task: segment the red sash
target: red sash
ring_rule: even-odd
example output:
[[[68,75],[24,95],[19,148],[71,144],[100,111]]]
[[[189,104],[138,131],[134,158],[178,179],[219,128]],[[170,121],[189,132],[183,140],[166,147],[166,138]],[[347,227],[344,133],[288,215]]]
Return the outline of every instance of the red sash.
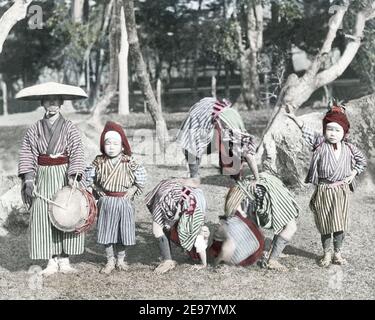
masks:
[[[44,154],[38,156],[38,165],[43,166],[48,166],[61,165],[69,163],[69,157],[63,155],[56,158],[53,158],[48,155]]]
[[[105,193],[104,191],[105,195],[113,197],[124,197],[126,194],[126,192],[113,192],[105,191]]]

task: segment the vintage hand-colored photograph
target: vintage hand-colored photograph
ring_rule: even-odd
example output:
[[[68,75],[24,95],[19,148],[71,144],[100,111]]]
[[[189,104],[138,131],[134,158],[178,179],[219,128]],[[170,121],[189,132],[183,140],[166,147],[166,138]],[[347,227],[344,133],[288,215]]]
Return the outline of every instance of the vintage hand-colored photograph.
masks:
[[[0,0],[0,300],[201,300],[298,300],[375,300],[374,248],[375,98],[375,0],[53,0]],[[138,309],[140,315],[163,315],[168,317],[181,311],[147,304]],[[235,313],[235,304],[211,306],[208,315]]]

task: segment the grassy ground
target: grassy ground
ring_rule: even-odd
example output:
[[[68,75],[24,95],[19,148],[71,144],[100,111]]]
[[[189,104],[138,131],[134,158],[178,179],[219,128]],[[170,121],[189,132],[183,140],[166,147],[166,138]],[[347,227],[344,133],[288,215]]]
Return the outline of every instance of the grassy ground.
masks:
[[[109,276],[98,273],[105,262],[104,249],[96,244],[95,228],[87,234],[86,250],[83,255],[71,258],[79,273],[72,275],[57,274],[43,279],[38,277],[34,272],[45,266],[45,261],[31,261],[28,256],[27,247],[28,242],[27,225],[16,214],[9,217],[7,227],[8,235],[0,238],[0,299],[7,299],[374,299],[375,276],[373,272],[374,259],[373,250],[375,243],[373,227],[374,223],[373,211],[375,203],[372,190],[359,189],[352,197],[350,229],[345,240],[344,255],[348,258],[349,264],[343,267],[333,266],[321,269],[316,263],[320,250],[319,235],[314,225],[312,215],[308,208],[308,202],[312,192],[311,188],[295,190],[296,198],[302,209],[298,224],[299,228],[295,237],[285,251],[288,256],[281,259],[290,270],[286,273],[265,270],[255,265],[246,268],[223,265],[216,269],[210,268],[196,272],[191,272],[192,262],[179,248],[173,247],[173,256],[179,263],[178,267],[165,275],[154,275],[153,270],[159,261],[159,250],[151,231],[151,218],[140,196],[136,201],[137,244],[128,250],[129,270],[125,272],[115,272]],[[228,178],[220,176],[216,164],[202,168],[202,187],[208,202],[208,221],[212,231],[218,221],[218,215],[222,214],[225,194],[231,182]],[[186,176],[186,168],[182,165],[146,164],[149,178],[145,190],[146,192],[162,179],[169,176]],[[0,151],[2,166],[7,165],[9,170],[14,171],[17,145],[11,147],[13,151],[9,156]],[[129,129],[152,127],[148,118],[143,115],[135,115]],[[2,139],[7,132],[9,140],[22,133],[24,128],[14,126],[14,130],[0,128],[0,134]],[[169,127],[177,127],[184,116],[178,114],[167,118]],[[264,123],[265,115],[260,113],[257,117],[260,128]],[[2,140],[0,147],[2,151],[10,145]],[[272,234],[266,230],[267,246]],[[244,115],[248,124],[251,116]]]

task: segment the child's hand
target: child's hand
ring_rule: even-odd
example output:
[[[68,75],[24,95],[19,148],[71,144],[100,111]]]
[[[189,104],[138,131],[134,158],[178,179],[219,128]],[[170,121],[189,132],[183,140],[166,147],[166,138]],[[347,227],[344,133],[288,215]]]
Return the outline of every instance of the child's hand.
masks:
[[[344,179],[344,182],[348,184],[352,183],[352,182],[355,177],[357,173],[356,171],[354,172],[349,176]]]
[[[130,199],[131,200],[133,199],[135,194],[137,190],[137,187],[133,186],[132,187],[128,189],[126,194],[125,197],[126,198]]]
[[[250,190],[252,194],[255,194],[256,190],[256,185],[258,182],[258,180],[254,179],[250,181]]]

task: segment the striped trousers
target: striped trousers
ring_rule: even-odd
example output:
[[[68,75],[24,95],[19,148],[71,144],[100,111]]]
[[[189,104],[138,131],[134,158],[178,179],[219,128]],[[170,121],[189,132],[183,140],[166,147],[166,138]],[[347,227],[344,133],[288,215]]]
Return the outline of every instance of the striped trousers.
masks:
[[[340,231],[346,231],[348,227],[348,222],[349,196],[350,190],[348,184],[334,187],[324,184],[319,184],[316,189],[310,201],[310,208],[314,214],[314,218],[318,231],[322,234],[328,234]]]
[[[135,236],[135,217],[133,204],[130,200],[122,197],[116,197],[104,196],[99,199],[98,204],[99,215],[97,224],[98,234],[97,242],[100,244],[114,244],[133,245],[136,243]]]
[[[51,223],[48,212],[48,203],[39,197],[35,197],[30,210],[29,239],[29,251],[31,259],[50,259],[54,255],[65,253],[69,255],[75,255],[84,253],[84,233],[78,235],[73,232],[66,233],[55,228]],[[67,170],[67,164],[62,165],[48,166],[39,166],[37,171],[36,180],[36,191],[47,199],[52,199],[55,193],[67,184],[66,172]]]

